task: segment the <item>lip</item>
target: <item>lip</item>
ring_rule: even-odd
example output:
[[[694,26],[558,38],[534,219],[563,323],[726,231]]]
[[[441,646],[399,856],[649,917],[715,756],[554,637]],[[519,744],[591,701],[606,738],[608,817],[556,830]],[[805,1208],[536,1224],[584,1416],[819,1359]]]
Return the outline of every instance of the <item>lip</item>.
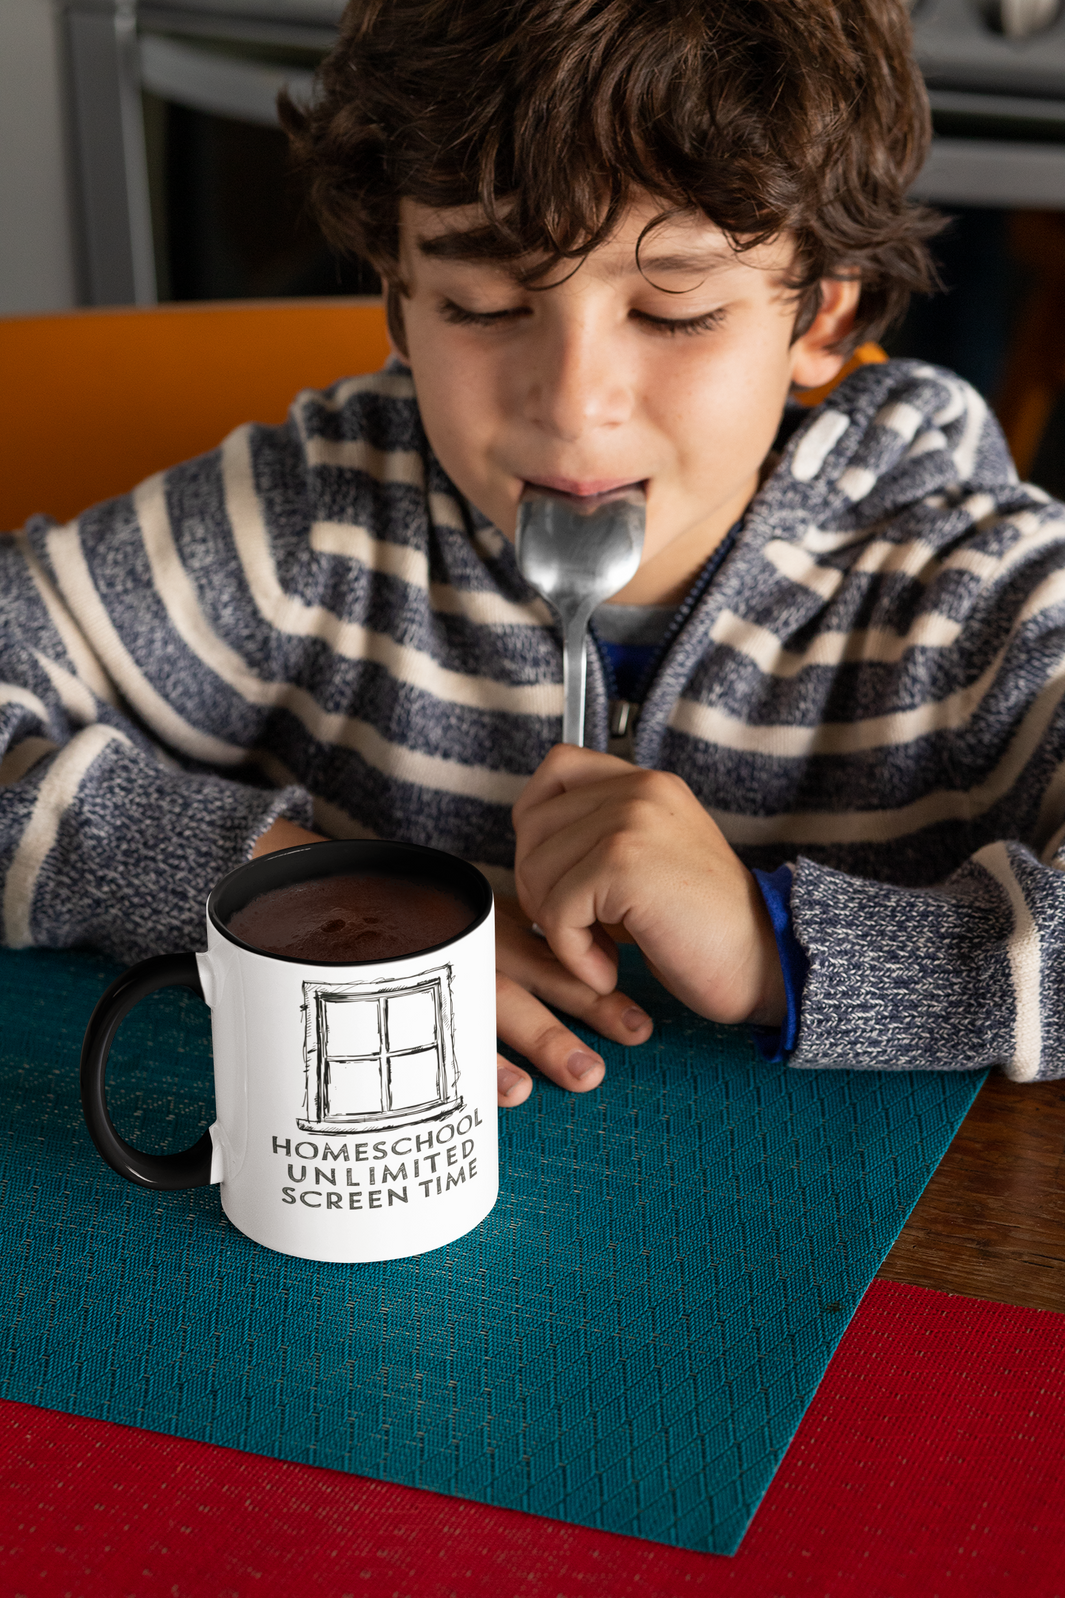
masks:
[[[534,480],[524,479],[525,488],[533,490],[543,489],[577,499],[595,498],[624,489],[645,489],[647,479],[606,479],[580,480],[557,477],[546,477]]]

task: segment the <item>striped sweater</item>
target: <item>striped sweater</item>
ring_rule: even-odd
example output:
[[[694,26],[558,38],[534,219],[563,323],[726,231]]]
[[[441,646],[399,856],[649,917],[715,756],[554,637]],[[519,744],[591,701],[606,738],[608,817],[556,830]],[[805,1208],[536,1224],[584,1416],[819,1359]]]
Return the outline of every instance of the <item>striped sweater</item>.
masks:
[[[298,396],[284,427],[241,427],[218,448],[61,527],[41,517],[0,545],[0,820],[6,944],[95,945],[123,959],[203,942],[204,895],[278,815],[338,836],[405,838],[473,859],[501,890],[512,884],[511,804],[561,731],[561,658],[558,628],[519,575],[509,542],[457,493],[427,445],[409,374],[396,368]],[[952,375],[911,361],[861,367],[795,430],[711,585],[685,617],[652,683],[635,731],[634,759],[681,774],[750,867],[794,862],[793,926],[809,960],[794,1066],[893,1069],[1002,1067],[1020,1081],[1065,1074],[1065,511],[1016,478],[997,427],[976,392]],[[590,649],[587,743],[606,748],[609,704],[602,662]]]

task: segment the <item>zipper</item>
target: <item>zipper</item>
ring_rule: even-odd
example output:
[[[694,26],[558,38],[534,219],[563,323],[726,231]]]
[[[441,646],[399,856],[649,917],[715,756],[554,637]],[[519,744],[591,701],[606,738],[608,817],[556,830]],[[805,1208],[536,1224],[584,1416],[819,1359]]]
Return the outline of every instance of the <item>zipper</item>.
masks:
[[[614,698],[609,703],[608,740],[608,753],[635,764],[634,743],[636,730],[639,720],[641,705],[637,702]]]
[[[602,673],[607,703],[607,752],[634,764],[633,743],[641,706],[638,702],[621,699],[618,695],[617,684],[609,654],[595,629],[594,623],[589,623],[589,633],[595,647]]]
[[[725,537],[708,558],[674,615],[653,657],[639,682],[637,698],[631,701],[617,697],[617,689],[612,666],[603,644],[596,634],[593,624],[589,629],[594,640],[604,675],[608,698],[608,752],[635,764],[635,738],[643,707],[667,655],[678,635],[705,594],[723,562],[735,543],[743,521],[741,517],[729,530]]]

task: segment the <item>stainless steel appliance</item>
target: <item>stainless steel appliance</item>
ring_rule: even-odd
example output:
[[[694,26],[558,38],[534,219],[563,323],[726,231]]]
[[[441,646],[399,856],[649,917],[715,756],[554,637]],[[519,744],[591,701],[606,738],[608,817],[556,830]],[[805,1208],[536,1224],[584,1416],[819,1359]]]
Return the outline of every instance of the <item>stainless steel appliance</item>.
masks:
[[[249,233],[271,226],[277,231],[284,162],[273,104],[283,82],[298,95],[309,93],[313,65],[330,46],[344,0],[63,0],[69,60],[86,302],[99,304],[287,292],[321,292],[322,261],[312,269],[296,249],[288,279],[282,267],[243,270],[227,237],[244,200]],[[913,15],[919,57],[930,89],[938,136],[915,192],[939,204],[1065,209],[1065,13],[1060,0],[916,0]],[[275,173],[261,193],[261,227],[242,185],[254,188],[256,164]],[[357,277],[335,282],[349,292],[372,292],[373,284]],[[203,259],[187,261],[190,238]]]
[[[1059,0],[918,0],[912,13],[918,57],[929,89],[937,136],[915,191],[940,204],[1065,209],[1065,9]]]
[[[287,181],[284,140],[276,121],[275,96],[284,84],[298,97],[309,94],[314,66],[331,45],[344,0],[63,0],[78,194],[84,300],[89,304],[152,303],[159,299],[234,298],[287,293],[374,292],[373,275],[332,266]],[[273,256],[264,239],[272,230]]]

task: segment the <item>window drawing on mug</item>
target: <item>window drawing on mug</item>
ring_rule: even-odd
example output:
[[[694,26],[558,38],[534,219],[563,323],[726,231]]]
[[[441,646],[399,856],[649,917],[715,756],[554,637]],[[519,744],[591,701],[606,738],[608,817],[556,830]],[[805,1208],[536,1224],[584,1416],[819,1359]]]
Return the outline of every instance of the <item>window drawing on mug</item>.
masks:
[[[398,980],[336,983],[313,981],[304,982],[305,1046],[305,1116],[297,1121],[300,1129],[322,1133],[385,1129],[449,1115],[461,1107],[454,1043],[451,995],[451,969],[448,965]]]

